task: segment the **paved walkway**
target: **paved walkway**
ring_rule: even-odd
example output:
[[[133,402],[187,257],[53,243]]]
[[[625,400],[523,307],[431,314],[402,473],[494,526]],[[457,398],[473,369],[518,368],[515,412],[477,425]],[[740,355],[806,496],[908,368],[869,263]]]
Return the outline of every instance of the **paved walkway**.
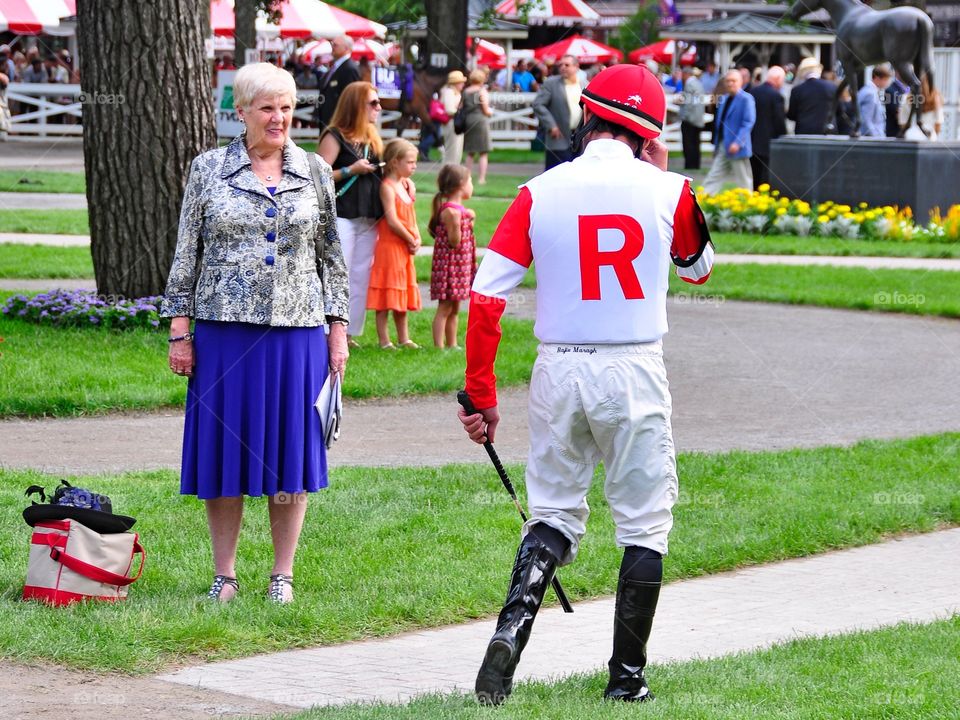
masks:
[[[690,304],[676,297],[669,304],[671,330],[664,343],[674,402],[673,424],[680,451],[760,450],[846,444],[869,438],[893,438],[960,430],[960,385],[955,381],[960,349],[960,324],[957,320],[755,303]],[[177,468],[180,460],[182,413],[172,412],[99,416],[86,418],[0,421],[0,463],[8,467],[35,468],[54,473],[97,473],[149,468]],[[343,434],[330,455],[332,465],[437,465],[454,462],[486,462],[484,452],[466,441],[453,418],[455,407],[452,395],[346,402]],[[527,443],[526,388],[511,388],[500,394],[502,421],[496,441],[504,461],[525,461]],[[533,295],[507,306],[519,316],[534,312]],[[384,429],[416,427],[419,432],[398,437]],[[17,351],[8,340],[3,347],[7,357]]]
[[[829,635],[910,621],[925,622],[960,612],[960,528],[875,545],[669,584],[663,588],[650,646],[653,663],[723,656],[801,637]],[[487,619],[458,626],[410,633],[388,639],[285,652],[185,668],[158,679],[296,707],[367,702],[403,702],[428,692],[470,692],[495,620]],[[545,609],[539,616],[517,672],[517,680],[543,680],[602,669],[610,653],[613,598],[577,603],[573,615],[566,615],[557,607]],[[655,691],[657,670],[649,672]]]
[[[0,244],[42,245],[64,247],[90,246],[90,236],[86,235],[33,234],[29,233],[0,233]],[[7,207],[0,203],[0,209]]]
[[[85,195],[76,193],[44,193],[22,192],[0,192],[0,209],[57,210],[74,209],[81,210],[87,208],[87,200]]]

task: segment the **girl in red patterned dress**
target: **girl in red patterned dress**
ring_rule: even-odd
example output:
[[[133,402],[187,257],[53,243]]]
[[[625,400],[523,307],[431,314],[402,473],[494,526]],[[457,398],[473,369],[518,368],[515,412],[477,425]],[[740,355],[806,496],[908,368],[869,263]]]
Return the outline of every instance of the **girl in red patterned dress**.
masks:
[[[462,165],[447,164],[441,168],[437,179],[439,191],[434,197],[429,229],[435,239],[431,278],[431,299],[439,301],[432,327],[435,347],[457,349],[458,317],[461,301],[469,299],[471,288],[476,271],[476,249],[473,226],[476,213],[462,205],[472,196],[473,188],[470,172]]]

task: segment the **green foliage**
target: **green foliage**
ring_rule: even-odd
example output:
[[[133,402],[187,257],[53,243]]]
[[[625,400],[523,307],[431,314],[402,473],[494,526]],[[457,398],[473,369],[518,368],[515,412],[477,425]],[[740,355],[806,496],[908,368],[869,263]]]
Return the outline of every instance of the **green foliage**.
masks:
[[[619,29],[616,33],[610,36],[610,44],[619,49],[626,55],[630,51],[657,41],[659,37],[660,23],[660,16],[657,3],[653,0],[645,0],[639,6],[637,10]]]
[[[426,15],[424,0],[343,0],[336,3],[337,7],[381,23],[389,23],[403,21],[416,21]]]

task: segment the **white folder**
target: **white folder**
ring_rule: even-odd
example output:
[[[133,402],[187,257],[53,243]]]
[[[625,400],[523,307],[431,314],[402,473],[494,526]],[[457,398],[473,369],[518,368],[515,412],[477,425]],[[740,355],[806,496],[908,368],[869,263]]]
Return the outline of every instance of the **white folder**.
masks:
[[[342,395],[340,374],[331,372],[325,381],[315,403],[321,424],[321,428],[326,448],[330,449],[334,441],[339,438],[342,415]]]

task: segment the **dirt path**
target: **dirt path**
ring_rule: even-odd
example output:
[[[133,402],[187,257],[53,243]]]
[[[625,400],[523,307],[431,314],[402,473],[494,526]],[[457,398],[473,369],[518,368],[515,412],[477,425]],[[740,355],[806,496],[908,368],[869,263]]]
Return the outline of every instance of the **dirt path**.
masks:
[[[0,716],[5,720],[121,720],[137,719],[202,720],[270,715],[292,712],[293,708],[237,695],[173,684],[152,678],[67,670],[55,666],[19,664],[0,660]]]

